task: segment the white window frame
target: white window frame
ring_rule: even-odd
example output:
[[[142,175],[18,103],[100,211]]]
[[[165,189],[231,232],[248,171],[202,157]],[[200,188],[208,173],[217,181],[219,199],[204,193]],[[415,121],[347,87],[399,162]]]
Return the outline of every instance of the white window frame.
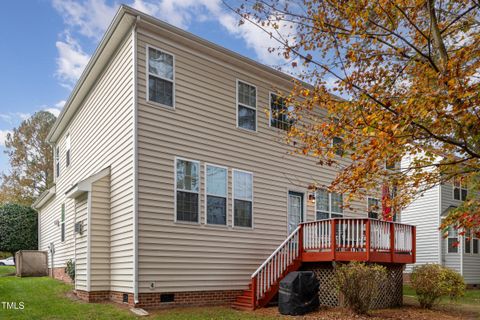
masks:
[[[454,178],[452,185],[452,196],[453,200],[458,201],[464,201],[466,200],[462,200],[462,191],[466,191],[468,198],[468,189],[464,187],[462,182],[460,180],[459,185],[460,186],[455,186],[455,180]],[[456,199],[455,196],[455,189],[459,189],[459,193],[460,199]]]
[[[464,254],[472,255],[476,255],[480,254],[480,239],[476,237],[475,233],[473,231],[469,231],[468,233],[467,231],[463,237],[464,239],[464,245],[463,243],[464,249]],[[469,252],[466,251],[466,245],[467,241],[471,244],[470,245]],[[474,248],[476,247],[477,249],[477,253],[474,252]],[[473,240],[477,240],[477,244],[475,247],[475,241]],[[467,240],[468,237],[469,234],[470,236],[470,240]]]
[[[258,131],[258,108],[257,110],[258,102],[258,90],[257,86],[243,80],[237,79],[236,80],[236,103],[235,107],[236,113],[236,128],[246,131],[246,132],[255,133]],[[252,130],[244,128],[239,126],[239,105],[250,109],[255,110],[255,130]],[[238,96],[239,92],[239,83],[241,82],[255,88],[255,107],[249,106],[239,102]]]
[[[232,228],[250,229],[254,230],[254,173],[249,171],[238,169],[232,169]],[[235,221],[234,217],[235,211],[235,172],[241,172],[251,174],[252,178],[252,198],[251,200],[245,199],[240,199],[240,198],[237,200],[247,201],[251,201],[252,203],[252,209],[251,216],[252,214],[251,221],[252,219],[251,227],[237,226],[235,226]]]
[[[58,178],[60,175],[60,147],[57,145],[55,148],[54,152],[55,160],[55,178]]]
[[[332,192],[330,192],[326,189],[322,188],[315,191],[315,200],[316,198],[315,207],[315,220],[317,220],[317,211],[317,204],[316,202],[318,201],[317,196],[317,191],[322,190],[327,192],[328,196],[328,214],[328,219],[332,219],[332,214],[341,215],[342,217],[343,218],[345,214],[343,208],[342,209],[342,213],[334,212],[332,210]],[[343,206],[344,201],[343,197],[343,194],[339,194],[342,195],[342,208]],[[320,211],[326,213],[327,213],[327,212],[323,211]],[[339,218],[341,217],[337,217],[337,219]]]
[[[201,211],[200,201],[201,197],[201,168],[200,161],[181,157],[175,157],[174,160],[174,223],[195,224],[200,224],[201,218],[200,219]],[[199,173],[198,182],[199,183],[198,190],[198,214],[197,221],[191,221],[177,220],[177,190],[183,192],[195,193],[197,192],[192,192],[188,190],[178,190],[177,187],[177,160],[181,160],[189,162],[197,163],[199,170],[198,175]]]
[[[377,200],[379,205],[378,210],[378,218],[376,219],[380,220],[382,212],[381,201],[382,200],[377,197],[371,196],[368,196],[367,199],[367,215],[369,215],[369,211],[370,213],[369,206],[369,199],[372,199]],[[368,218],[372,219],[374,218],[371,218],[368,216]]]
[[[451,226],[448,230],[448,234],[446,240],[446,250],[447,254],[461,254],[462,252],[462,251],[459,244],[454,248],[456,248],[456,252],[450,252],[449,239],[456,239],[456,243],[460,244],[461,240],[460,239],[459,230],[453,228],[455,227]],[[450,228],[451,228],[452,232],[456,232],[456,236],[455,237],[451,236]]]
[[[69,168],[71,164],[71,137],[69,133],[66,135],[65,142],[65,158],[66,168]]]
[[[288,129],[284,129],[275,127],[271,125],[272,119],[272,95],[274,95],[278,97],[280,97],[280,95],[274,92],[270,91],[269,92],[269,111],[270,109],[269,115],[268,124],[270,128],[272,128],[283,131],[288,131]],[[289,107],[290,106],[287,106],[287,111]],[[293,125],[294,124],[290,125],[293,126]]]
[[[205,225],[212,226],[224,227],[228,226],[228,211],[229,203],[228,199],[229,179],[228,180],[229,171],[228,167],[223,166],[210,163],[205,163],[204,166],[205,191],[204,200],[204,210],[205,214],[204,221]],[[208,210],[207,212],[208,203],[207,199],[209,195],[217,197],[219,197],[218,195],[210,194],[208,192],[208,183],[207,168],[208,166],[212,167],[221,168],[226,170],[226,192],[225,197],[226,201],[225,220],[225,225],[217,224],[209,224],[208,221]]]
[[[167,51],[151,45],[147,44],[146,47],[146,64],[145,68],[146,76],[146,101],[151,104],[157,106],[171,110],[175,110],[176,102],[176,59],[175,55]],[[169,79],[153,74],[149,73],[149,50],[150,48],[172,56],[173,70],[173,79]],[[151,75],[155,77],[172,83],[172,107],[149,99],[149,76]]]

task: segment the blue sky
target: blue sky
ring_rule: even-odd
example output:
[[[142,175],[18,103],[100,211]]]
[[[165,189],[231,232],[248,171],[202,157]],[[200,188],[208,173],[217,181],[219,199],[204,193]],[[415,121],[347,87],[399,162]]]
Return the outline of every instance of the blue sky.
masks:
[[[33,0],[25,1],[12,0],[1,2],[4,14],[0,20],[0,35],[3,45],[0,55],[0,172],[8,170],[8,158],[3,152],[5,135],[36,111],[47,110],[57,114],[67,99],[75,83],[96,47],[117,9],[120,2],[108,0]],[[125,0],[124,3],[196,34],[211,41],[271,66],[280,66],[288,63],[283,58],[268,53],[268,48],[276,44],[264,33],[248,23],[238,28],[238,17],[224,7],[221,0]]]

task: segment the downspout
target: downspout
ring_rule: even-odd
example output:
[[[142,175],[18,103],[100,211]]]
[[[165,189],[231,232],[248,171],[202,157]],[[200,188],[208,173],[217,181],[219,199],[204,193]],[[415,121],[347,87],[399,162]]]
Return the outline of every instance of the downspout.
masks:
[[[138,84],[137,73],[137,24],[141,17],[137,16],[135,24],[132,29],[133,43],[133,50],[132,54],[133,60],[133,112],[133,177],[134,184],[133,191],[133,222],[134,226],[133,231],[133,241],[134,245],[133,262],[133,267],[134,273],[133,278],[134,300],[135,305],[139,303],[138,274],[138,201],[138,156],[137,158],[138,150],[138,135],[137,128],[138,118],[137,107],[138,103],[137,99],[138,92],[137,88]]]
[[[89,192],[88,190],[87,201],[87,253],[86,280],[87,282],[86,284],[87,290],[85,291],[90,292],[91,290],[91,244],[92,222],[91,224],[92,216],[92,194],[91,189]]]

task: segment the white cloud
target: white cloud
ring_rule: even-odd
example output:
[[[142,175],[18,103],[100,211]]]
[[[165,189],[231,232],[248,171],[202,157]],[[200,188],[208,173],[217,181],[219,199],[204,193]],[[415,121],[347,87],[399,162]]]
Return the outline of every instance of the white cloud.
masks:
[[[66,102],[65,100],[61,100],[59,101],[54,105],[55,107],[60,109],[63,108]]]
[[[104,32],[113,18],[119,4],[109,5],[103,0],[86,0],[82,1],[64,0],[53,0],[52,2],[54,7],[62,16],[66,25],[77,30],[81,35],[98,40],[102,37]]]
[[[79,43],[74,39],[66,32],[64,41],[57,41],[56,45],[59,55],[57,59],[57,68],[56,75],[62,82],[64,86],[70,86],[79,78],[90,58],[90,56],[83,51]]]
[[[291,69],[291,62],[275,52],[271,53],[268,48],[277,48],[280,44],[267,33],[248,21],[239,27],[238,23],[239,17],[226,9],[221,0],[130,0],[127,4],[141,11],[186,30],[193,22],[215,21],[225,28],[228,33],[244,41],[247,47],[254,51],[258,60],[263,63],[273,66],[285,65],[284,71],[298,74],[299,68]],[[80,76],[89,59],[89,55],[84,52],[78,40],[74,39],[71,35],[76,34],[89,38],[96,42],[101,38],[119,6],[119,2],[115,1],[109,4],[106,0],[84,0],[79,2],[71,0],[52,0],[53,6],[63,18],[67,28],[62,35],[63,40],[59,40],[56,44],[59,56],[57,60],[57,70],[56,74],[61,81],[62,86],[71,89],[74,83]],[[290,29],[290,25],[281,25],[279,31],[283,34],[288,34],[295,29]],[[276,34],[276,30],[270,26],[266,26],[267,31]]]
[[[12,132],[8,130],[0,130],[0,147],[5,147],[5,142],[8,134]]]
[[[47,111],[51,113],[56,117],[58,117],[59,113],[60,115],[61,110],[57,108],[53,108],[54,107],[50,108],[46,108],[42,110]]]

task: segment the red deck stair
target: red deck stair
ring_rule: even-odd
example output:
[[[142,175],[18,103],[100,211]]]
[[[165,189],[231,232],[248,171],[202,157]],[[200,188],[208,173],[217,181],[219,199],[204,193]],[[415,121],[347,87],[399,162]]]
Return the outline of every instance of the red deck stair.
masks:
[[[280,282],[288,273],[298,270],[304,262],[339,261],[358,261],[402,264],[415,262],[415,227],[403,224],[367,219],[347,219],[338,219],[322,220],[300,224],[256,271],[252,275],[248,290],[244,291],[242,295],[237,298],[232,307],[241,310],[252,310],[267,305],[278,292]]]

